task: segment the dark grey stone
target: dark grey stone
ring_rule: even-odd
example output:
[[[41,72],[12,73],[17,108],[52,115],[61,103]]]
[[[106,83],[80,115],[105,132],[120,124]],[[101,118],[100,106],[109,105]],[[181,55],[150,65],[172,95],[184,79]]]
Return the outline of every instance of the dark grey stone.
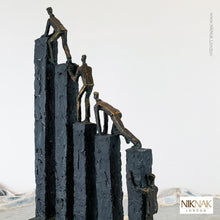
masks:
[[[35,43],[34,59],[35,67],[35,165],[36,187],[36,217],[47,218],[53,217],[55,214],[55,147],[54,116],[54,84],[55,66],[49,62],[49,55],[47,45],[48,37],[43,37],[36,40]],[[57,56],[57,45],[56,42],[53,46],[55,56]]]
[[[135,188],[131,181],[130,174],[132,172],[134,180],[135,185],[136,184],[137,188],[142,188],[146,187],[146,182],[145,175],[150,175],[152,172],[152,151],[151,149],[147,149],[141,148],[143,149],[127,149],[126,152],[126,157],[127,163],[126,167],[127,173],[127,178],[128,200],[128,212],[129,220],[145,220],[146,218],[146,198],[140,190],[135,189]]]
[[[96,131],[96,124],[88,123],[82,123],[78,122],[73,124],[73,131],[74,153],[74,220],[97,220],[96,193],[95,170],[94,148],[94,144]]]
[[[29,219],[30,220],[47,220],[44,218],[37,217]],[[48,220],[55,220],[54,216],[53,218],[47,219]]]
[[[122,188],[121,165],[120,140],[119,135],[96,135],[95,140],[95,153],[96,175],[96,184],[97,196],[98,220],[123,220],[123,208],[122,203],[123,197]]]
[[[56,176],[56,220],[64,220],[73,219],[73,200],[74,202],[73,193],[73,123],[76,122],[76,99],[78,91],[78,86],[70,77],[67,71],[67,64],[61,64],[56,66],[55,73],[55,144]]]

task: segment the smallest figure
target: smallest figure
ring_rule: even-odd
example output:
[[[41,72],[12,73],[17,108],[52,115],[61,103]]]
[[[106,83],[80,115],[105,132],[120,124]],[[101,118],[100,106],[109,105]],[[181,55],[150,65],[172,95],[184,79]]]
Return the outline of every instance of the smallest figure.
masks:
[[[90,101],[89,99],[93,89],[94,84],[92,74],[92,68],[86,64],[86,55],[82,55],[81,62],[82,60],[82,65],[79,67],[78,68],[75,75],[70,72],[71,77],[74,82],[78,82],[80,75],[82,78],[83,85],[77,97],[77,121],[80,122],[81,122],[81,100],[84,93],[86,92],[85,97],[85,122],[90,122]]]
[[[153,220],[153,215],[157,213],[158,211],[158,205],[157,198],[158,188],[155,184],[154,182],[155,180],[155,175],[153,174],[147,175],[145,176],[146,182],[146,187],[142,188],[137,186],[134,181],[134,178],[132,172],[130,172],[130,179],[133,186],[135,190],[141,192],[145,198],[146,200],[146,219],[149,220]]]

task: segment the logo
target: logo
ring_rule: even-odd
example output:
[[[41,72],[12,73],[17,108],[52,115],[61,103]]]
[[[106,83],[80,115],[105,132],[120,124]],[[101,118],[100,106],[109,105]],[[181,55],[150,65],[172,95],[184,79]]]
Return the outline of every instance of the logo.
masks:
[[[213,197],[180,197],[180,214],[213,214]]]

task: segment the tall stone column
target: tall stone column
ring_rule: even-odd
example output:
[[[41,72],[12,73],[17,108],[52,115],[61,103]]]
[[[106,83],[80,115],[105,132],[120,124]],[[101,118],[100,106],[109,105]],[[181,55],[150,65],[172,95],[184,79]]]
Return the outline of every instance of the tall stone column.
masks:
[[[78,92],[78,83],[73,82],[68,73],[66,64],[61,64],[56,66],[55,73],[55,149],[56,171],[55,175],[56,179],[56,220],[73,220],[73,205],[74,201],[73,192],[73,172],[74,174],[73,165],[73,123],[76,122],[76,99]]]
[[[152,151],[151,149],[147,149],[141,148],[143,149],[130,149],[126,150],[127,158],[126,157],[127,163],[126,161],[127,178],[128,200],[128,212],[129,220],[146,220],[146,198],[140,190],[137,190],[137,188],[145,188],[147,183],[146,184],[146,180],[145,175],[150,175],[152,172]],[[133,180],[135,182],[132,182],[131,177],[132,174]],[[134,184],[138,187],[136,188],[135,186],[134,188]]]
[[[36,40],[35,43],[34,59],[35,67],[35,135],[35,167],[36,189],[36,216],[43,219],[48,218],[55,216],[55,134],[54,121],[55,123],[54,114],[55,109],[54,100],[54,84],[55,66],[49,62],[49,53],[47,45],[48,37],[43,37]],[[57,53],[57,46],[56,42],[53,46],[54,53],[56,59]]]
[[[97,200],[98,216],[97,220],[123,220],[123,208],[122,203],[123,197],[122,188],[121,165],[120,140],[119,135],[96,135],[95,140],[95,153],[96,175],[96,180]]]
[[[95,171],[95,163],[94,152],[95,144],[96,124],[90,123],[84,123],[78,122],[73,124],[73,131],[74,153],[74,220],[96,220],[97,215],[96,198],[96,192]]]

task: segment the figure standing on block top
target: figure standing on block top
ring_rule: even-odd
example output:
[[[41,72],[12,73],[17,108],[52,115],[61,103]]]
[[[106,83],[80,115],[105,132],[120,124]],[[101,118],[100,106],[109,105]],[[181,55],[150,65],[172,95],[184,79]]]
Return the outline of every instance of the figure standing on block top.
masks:
[[[146,180],[146,187],[143,188],[138,186],[137,185],[134,181],[133,173],[131,171],[130,173],[130,181],[131,181],[133,186],[135,190],[139,191],[145,196],[146,202],[146,216],[147,220],[153,220],[153,215],[157,213],[158,211],[158,204],[157,199],[158,187],[154,184],[155,176],[154,174],[147,175],[145,176]]]
[[[94,84],[92,74],[92,68],[86,64],[86,55],[82,55],[81,62],[82,60],[82,64],[80,67],[79,66],[75,75],[70,73],[73,80],[73,81],[78,82],[78,80],[80,76],[82,77],[83,85],[77,97],[77,121],[81,122],[81,100],[84,93],[86,93],[85,96],[85,122],[90,122],[90,101],[89,99],[93,89]]]
[[[41,37],[45,37],[50,35],[47,34],[49,34],[50,26],[52,26],[54,30],[55,31],[51,34],[49,38],[48,43],[50,54],[50,61],[54,64],[56,64],[56,62],[54,58],[54,55],[52,47],[53,42],[58,41],[56,40],[60,37],[62,38],[62,42],[63,48],[65,52],[67,59],[67,63],[72,63],[71,58],[70,52],[69,48],[67,44],[67,30],[58,19],[54,16],[53,11],[51,7],[49,7],[46,9],[50,17],[47,22],[46,29],[44,35]]]
[[[98,132],[98,134],[107,134],[108,128],[108,116],[110,116],[113,122],[112,131],[110,132],[114,135],[121,135],[125,137],[126,143],[130,143],[131,142],[133,143],[135,148],[140,148],[142,147],[141,143],[129,130],[125,128],[121,120],[122,116],[122,113],[117,109],[116,109],[109,104],[99,99],[99,94],[98,92],[94,92],[94,98],[96,101],[96,103],[94,107],[96,121]],[[101,129],[101,126],[99,112],[101,109],[104,113],[104,128],[102,133]]]

